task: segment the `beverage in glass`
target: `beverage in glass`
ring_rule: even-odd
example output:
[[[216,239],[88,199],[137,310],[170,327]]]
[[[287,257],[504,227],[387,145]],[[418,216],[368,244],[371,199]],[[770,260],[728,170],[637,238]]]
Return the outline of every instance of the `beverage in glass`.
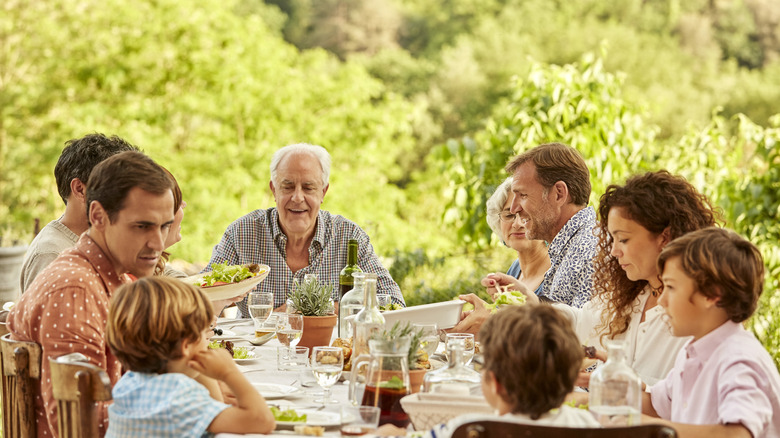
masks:
[[[447,343],[452,339],[462,339],[464,343],[463,358],[463,365],[469,365],[474,356],[475,348],[474,335],[469,333],[448,333],[445,338],[445,351],[448,350]]]
[[[339,379],[342,373],[343,367],[343,349],[339,347],[318,346],[313,348],[311,359],[312,371],[318,383],[324,390],[323,397],[319,400],[315,400],[315,402],[320,402],[324,405],[331,403],[339,403],[330,399],[330,389]]]
[[[262,332],[262,327],[273,311],[273,294],[265,292],[251,291],[248,297],[248,309],[255,326],[256,336],[261,336],[256,332]]]
[[[429,357],[435,353],[439,343],[438,326],[434,323],[417,323],[412,326],[417,330],[422,330],[422,335],[420,341],[421,348],[427,353]]]
[[[302,335],[303,327],[303,317],[299,314],[293,314],[286,313],[278,315],[276,328],[277,338],[284,346],[290,347],[297,345]]]

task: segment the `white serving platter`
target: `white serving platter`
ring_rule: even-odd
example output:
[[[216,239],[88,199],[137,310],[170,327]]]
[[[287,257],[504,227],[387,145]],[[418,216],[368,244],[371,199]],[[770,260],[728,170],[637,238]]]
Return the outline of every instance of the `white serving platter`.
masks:
[[[386,311],[382,312],[385,319],[387,329],[391,328],[396,321],[407,321],[413,323],[436,323],[439,329],[446,329],[454,327],[460,320],[461,310],[466,301],[460,300],[452,300],[448,301],[408,307],[400,310]]]

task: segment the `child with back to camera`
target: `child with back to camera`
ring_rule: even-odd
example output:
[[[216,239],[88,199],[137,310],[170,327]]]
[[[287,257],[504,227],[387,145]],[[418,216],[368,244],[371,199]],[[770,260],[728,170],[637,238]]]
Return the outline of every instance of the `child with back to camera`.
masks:
[[[664,288],[659,303],[665,310],[674,336],[693,336],[678,354],[673,368],[665,379],[657,383],[643,399],[643,422],[659,422],[673,426],[681,438],[700,437],[714,438],[723,437],[769,438],[780,437],[780,375],[770,356],[753,334],[745,329],[742,323],[754,313],[763,288],[764,268],[762,256],[753,244],[732,231],[710,227],[687,234],[668,244],[658,257],[658,268]]]
[[[474,421],[494,420],[561,427],[601,427],[589,411],[562,404],[568,393],[572,391],[584,358],[584,353],[569,320],[554,307],[544,304],[529,304],[521,306],[510,306],[501,310],[485,322],[480,331],[481,348],[484,358],[482,373],[482,391],[487,401],[496,411],[499,416],[482,414],[469,414],[460,416],[427,432],[425,437],[448,438],[458,426]],[[376,432],[381,435],[404,435],[406,431],[391,425],[383,425]]]
[[[108,409],[109,425],[106,437],[148,437],[152,436],[191,437],[209,436],[216,433],[270,433],[275,427],[274,418],[264,399],[244,377],[225,349],[208,350],[209,327],[214,315],[213,307],[207,297],[195,287],[176,279],[157,276],[143,278],[120,287],[112,298],[107,325],[107,341],[113,353],[122,364],[126,372],[112,389],[113,403]],[[217,381],[221,381],[236,395],[237,407],[223,403]]]

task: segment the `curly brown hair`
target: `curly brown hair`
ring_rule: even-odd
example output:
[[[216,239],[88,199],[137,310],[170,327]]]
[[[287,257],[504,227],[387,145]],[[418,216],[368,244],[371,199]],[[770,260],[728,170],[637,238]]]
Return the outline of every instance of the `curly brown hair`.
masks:
[[[664,170],[631,176],[624,185],[610,185],[601,197],[598,211],[600,237],[594,262],[595,271],[593,279],[593,299],[601,299],[607,305],[597,328],[601,333],[600,339],[611,338],[625,332],[629,326],[633,304],[642,291],[649,283],[645,280],[631,281],[616,259],[610,254],[613,244],[613,239],[608,231],[608,216],[611,209],[620,207],[627,218],[636,222],[656,236],[668,229],[670,241],[689,232],[715,225],[723,221],[720,212],[712,206],[709,200],[695,189],[685,178],[672,174]]]
[[[521,306],[509,306],[487,320],[480,330],[479,339],[484,358],[484,370],[490,371],[504,390],[500,397],[512,407],[512,412],[525,414],[534,419],[562,404],[567,394],[572,391],[584,357],[584,352],[569,320],[552,306],[541,304],[528,304]]]

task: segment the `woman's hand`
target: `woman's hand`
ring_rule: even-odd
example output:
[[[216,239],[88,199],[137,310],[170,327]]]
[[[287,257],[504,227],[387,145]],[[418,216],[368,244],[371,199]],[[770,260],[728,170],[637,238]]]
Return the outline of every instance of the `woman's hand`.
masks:
[[[471,333],[477,336],[482,325],[491,314],[489,310],[485,307],[486,303],[476,295],[472,294],[458,296],[459,298],[473,305],[475,310],[464,312],[462,313],[460,322],[454,327],[445,331],[456,333]]]
[[[517,290],[527,297],[527,303],[538,303],[540,298],[532,291],[531,291],[517,279],[504,273],[497,272],[488,274],[481,280],[481,284],[486,287],[487,294],[488,292],[494,300],[502,289],[507,287],[511,290]]]

